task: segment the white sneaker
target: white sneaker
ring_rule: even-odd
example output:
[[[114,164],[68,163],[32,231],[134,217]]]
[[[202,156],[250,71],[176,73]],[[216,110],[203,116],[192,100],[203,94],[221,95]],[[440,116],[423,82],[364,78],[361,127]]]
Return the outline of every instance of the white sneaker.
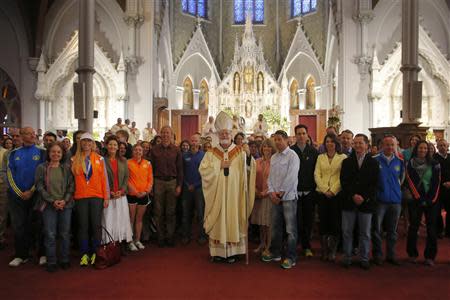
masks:
[[[133,252],[138,251],[137,247],[136,246],[133,242],[131,242],[128,244],[129,250]]]
[[[139,250],[141,250],[145,249],[145,246],[139,241],[138,241],[134,243]]]
[[[39,265],[42,266],[47,264],[47,261],[46,256],[41,256],[39,259]]]
[[[25,260],[21,258],[17,258],[17,257],[13,259],[9,264],[10,267],[17,267],[21,265],[22,264],[26,263],[28,260],[29,259],[25,259]]]

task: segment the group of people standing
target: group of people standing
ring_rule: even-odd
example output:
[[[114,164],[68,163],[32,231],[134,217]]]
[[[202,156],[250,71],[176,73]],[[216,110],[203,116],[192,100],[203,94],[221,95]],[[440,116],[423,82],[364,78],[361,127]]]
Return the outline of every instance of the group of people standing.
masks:
[[[412,263],[418,262],[417,237],[423,215],[426,221],[427,238],[424,256],[426,265],[432,266],[437,253],[438,231],[442,231],[441,208],[449,209],[450,167],[447,141],[439,140],[434,154],[428,142],[412,137],[410,148],[400,151],[397,139],[391,135],[384,135],[379,153],[369,153],[369,137],[346,130],[339,135],[331,127],[319,148],[315,147],[308,134],[307,126],[300,124],[295,127],[295,143],[291,143],[286,131],[278,130],[269,138],[263,138],[245,143],[244,133],[233,134],[233,121],[226,116],[218,116],[214,125],[218,145],[207,150],[201,142],[202,136],[198,132],[179,146],[175,145],[172,129],[166,125],[152,141],[138,141],[132,146],[129,142],[130,133],[125,130],[119,121],[105,137],[103,143],[96,142],[90,133],[79,131],[74,133],[74,145],[58,142],[55,134],[46,133],[43,138],[44,148],[37,146],[37,139],[33,129],[28,127],[10,131],[11,136],[3,137],[0,161],[2,171],[0,197],[0,246],[5,245],[4,232],[6,216],[6,198],[14,234],[15,255],[9,266],[16,267],[28,261],[32,248],[37,249],[40,262],[50,272],[71,267],[69,254],[72,240],[76,239],[80,253],[80,267],[95,264],[97,247],[108,240],[109,233],[115,241],[123,242],[123,248],[133,252],[144,249],[142,234],[147,230],[146,219],[150,214],[155,223],[157,246],[162,247],[175,247],[177,228],[183,245],[192,240],[192,220],[196,215],[199,226],[197,242],[201,245],[208,243],[212,261],[233,263],[243,254],[248,254],[248,222],[259,226],[259,245],[256,251],[264,262],[279,261],[282,268],[289,269],[297,264],[297,245],[301,244],[304,257],[314,257],[311,240],[318,207],[321,260],[335,262],[339,246],[343,247],[342,266],[351,267],[353,255],[358,252],[361,269],[370,269],[370,252],[372,248],[372,264],[383,264],[382,238],[386,234],[386,262],[400,266],[396,252],[397,228],[401,212],[408,217],[407,253]],[[181,207],[181,215],[177,223],[177,206]],[[446,235],[450,237],[450,226],[446,226]],[[56,250],[59,236],[60,251]],[[151,202],[151,212],[146,210]]]

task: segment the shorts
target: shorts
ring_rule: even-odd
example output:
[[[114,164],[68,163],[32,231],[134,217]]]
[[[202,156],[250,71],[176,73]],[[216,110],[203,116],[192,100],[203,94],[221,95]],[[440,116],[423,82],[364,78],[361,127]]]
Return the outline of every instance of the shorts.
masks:
[[[139,205],[146,206],[149,204],[150,204],[150,198],[147,196],[140,198],[131,195],[127,195],[128,204],[135,204]]]

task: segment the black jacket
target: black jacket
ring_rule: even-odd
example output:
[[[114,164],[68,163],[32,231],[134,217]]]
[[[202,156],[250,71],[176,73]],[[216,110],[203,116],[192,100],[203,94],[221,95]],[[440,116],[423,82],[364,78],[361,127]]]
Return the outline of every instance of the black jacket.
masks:
[[[315,191],[316,187],[314,176],[315,167],[318,155],[318,151],[312,146],[307,144],[303,152],[299,148],[296,144],[290,148],[295,151],[298,156],[300,160],[300,166],[298,176],[298,184],[297,191]]]
[[[342,189],[342,206],[343,210],[352,210],[357,209],[361,212],[368,213],[373,213],[377,207],[376,196],[378,182],[379,164],[370,154],[366,154],[363,162],[361,168],[359,168],[357,160],[356,153],[352,152],[350,156],[343,161],[340,177]],[[361,195],[364,199],[363,203],[357,207],[352,198],[356,194]]]
[[[437,153],[435,153],[433,157],[433,159],[437,161],[440,165],[441,169],[441,183],[448,182],[450,181],[450,155],[447,155],[447,158],[444,159],[442,156]]]

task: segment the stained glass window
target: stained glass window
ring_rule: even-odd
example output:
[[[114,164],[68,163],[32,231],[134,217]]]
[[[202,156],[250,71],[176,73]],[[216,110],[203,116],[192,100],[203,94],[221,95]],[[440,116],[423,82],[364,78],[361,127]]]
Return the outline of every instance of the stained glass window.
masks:
[[[245,23],[246,15],[250,15],[253,23],[260,24],[264,23],[264,0],[234,0],[234,18],[235,24],[241,24]]]
[[[292,0],[291,5],[291,16],[294,17],[299,16],[301,13],[301,0]]]
[[[183,12],[194,16],[198,16],[203,18],[207,18],[207,0],[181,0],[181,4],[182,10]]]
[[[303,0],[302,3],[302,13],[304,14],[310,12],[310,0]]]
[[[198,16],[203,17],[201,18],[206,18],[207,14],[206,13],[206,4],[207,0],[198,0],[197,3],[197,12]]]
[[[308,14],[308,13],[315,12],[317,8],[317,0],[291,0],[291,17],[299,17],[297,16]]]

